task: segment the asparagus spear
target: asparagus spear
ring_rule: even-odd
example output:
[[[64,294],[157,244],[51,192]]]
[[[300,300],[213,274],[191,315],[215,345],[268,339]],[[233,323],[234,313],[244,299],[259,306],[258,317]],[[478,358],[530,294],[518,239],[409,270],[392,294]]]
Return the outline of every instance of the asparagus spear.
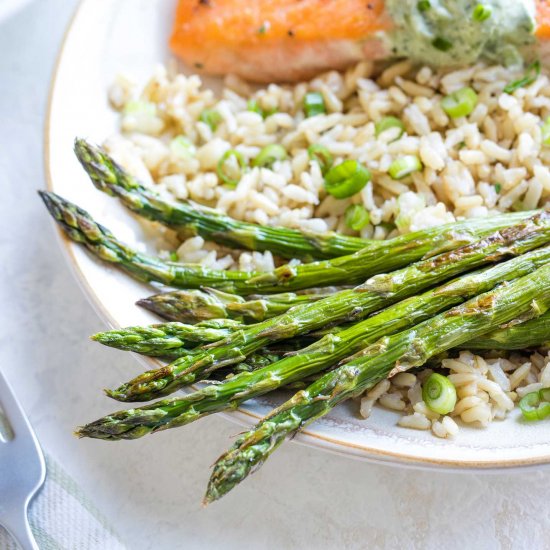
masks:
[[[95,222],[87,212],[54,193],[38,191],[52,216],[71,239],[83,245],[102,260],[116,264],[122,269],[139,280],[147,282],[154,281],[178,287],[199,288],[203,286],[209,286],[239,292],[251,293],[247,281],[251,277],[258,274],[253,272],[225,271],[211,270],[198,265],[185,265],[169,262],[138,252],[118,241],[108,229]]]
[[[227,304],[244,302],[244,298],[233,294],[217,291],[213,289],[193,290],[178,289],[174,291],[160,293],[140,300],[135,303],[167,320],[188,323],[195,323],[211,319],[230,318],[240,320],[239,316],[231,316],[228,311]]]
[[[93,335],[92,339],[104,345],[122,350],[134,352],[150,356],[167,357],[179,357],[190,353],[187,347],[222,340],[244,326],[236,321],[225,319],[217,326],[213,326],[211,322],[206,324],[189,325],[176,322],[145,326],[137,326],[101,332]]]
[[[447,284],[418,296],[412,297],[389,307],[385,310],[335,335],[328,335],[298,353],[254,371],[234,376],[223,384],[198,390],[186,396],[158,401],[144,407],[116,412],[79,429],[78,435],[112,440],[121,439],[133,439],[151,432],[185,425],[209,414],[226,409],[234,409],[244,401],[323,371],[380,339],[409,327],[483,292],[491,290],[500,283],[513,280],[530,273],[550,261],[550,247],[545,247],[475,273],[463,276]]]
[[[179,388],[199,380],[211,371],[228,364],[243,361],[247,355],[279,340],[287,340],[336,322],[362,318],[373,312],[410,296],[461,273],[508,256],[518,255],[548,243],[550,239],[550,214],[542,213],[525,222],[493,234],[471,245],[424,260],[394,273],[375,276],[359,287],[341,292],[314,303],[296,307],[284,315],[244,328],[223,341],[211,344],[200,355],[179,359],[161,369],[146,372],[115,390],[108,392],[111,397],[123,401],[142,401],[170,393]]]
[[[269,250],[274,254],[286,258],[297,258],[309,260],[313,258],[324,259],[350,254],[370,245],[377,246],[377,242],[333,233],[317,234],[280,227],[263,226],[239,221],[231,218],[213,209],[186,202],[166,201],[154,190],[143,185],[121,167],[103,150],[88,143],[82,139],[76,139],[74,149],[79,160],[94,184],[98,189],[119,198],[124,205],[135,213],[173,228],[183,228],[187,234],[200,234],[203,238],[232,247],[263,251]]]
[[[476,350],[515,350],[538,347],[546,347],[550,345],[550,311],[539,317],[523,323],[509,326],[469,341],[463,347],[467,349]]]
[[[275,294],[268,296],[249,296],[246,300],[239,296],[218,291],[214,289],[203,289],[202,291],[196,290],[176,290],[155,295],[139,300],[137,304],[168,320],[186,322],[191,323],[205,319],[226,318],[248,321],[261,321],[284,313],[294,306],[319,300],[326,297],[335,291],[328,289],[313,293],[302,294],[290,293]]]
[[[262,464],[287,436],[293,434],[312,421],[325,415],[338,404],[349,398],[360,394],[383,378],[425,363],[430,357],[484,334],[502,324],[518,318],[539,316],[550,308],[550,266],[544,266],[533,273],[475,298],[403,332],[382,339],[365,350],[362,355],[320,378],[305,390],[301,391],[263,420],[254,428],[239,438],[230,450],[217,460],[205,497],[205,504],[221,498]]]
[[[90,338],[104,345],[125,351],[129,351],[153,357],[176,358],[191,354],[199,346],[223,340],[247,326],[228,319],[215,320],[220,326],[209,326],[202,323],[191,325],[177,322],[173,322],[143,326],[133,326],[100,332]],[[307,335],[291,341],[292,345],[283,345],[275,346],[272,351],[279,353],[293,352],[310,343],[320,337]]]
[[[486,235],[494,230],[509,226],[515,220],[526,218],[526,213],[507,214],[496,218],[483,218],[425,230],[382,242],[377,249],[367,248],[349,256],[295,266],[287,265],[267,274],[248,272],[211,270],[202,266],[177,264],[137,252],[117,240],[110,231],[95,222],[88,213],[53,193],[39,192],[51,214],[71,239],[82,244],[101,259],[113,263],[140,281],[155,281],[176,287],[191,288],[212,287],[242,295],[279,293],[283,290],[299,290],[316,287],[343,284],[349,285],[361,282],[370,275],[399,268],[436,251],[448,251],[475,241],[474,235]]]

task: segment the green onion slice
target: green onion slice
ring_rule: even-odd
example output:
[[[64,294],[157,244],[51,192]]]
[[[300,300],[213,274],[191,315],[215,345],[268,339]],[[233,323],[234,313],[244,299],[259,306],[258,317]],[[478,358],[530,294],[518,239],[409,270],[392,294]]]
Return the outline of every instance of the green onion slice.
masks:
[[[326,175],[324,182],[326,191],[337,199],[344,199],[353,196],[364,188],[371,178],[371,173],[367,168],[355,160],[346,160],[340,164],[331,168]]]
[[[388,170],[389,175],[395,180],[401,179],[409,175],[414,172],[422,170],[423,166],[420,160],[417,156],[413,155],[406,155],[393,161]]]
[[[169,147],[170,151],[176,156],[182,158],[187,158],[191,157],[196,153],[196,149],[192,142],[186,137],[182,135],[180,135],[171,140]]]
[[[444,97],[441,102],[441,106],[446,113],[452,118],[458,118],[467,116],[472,113],[478,102],[478,94],[470,87],[465,87]]]
[[[253,112],[255,112],[263,116],[263,111],[259,104],[257,100],[253,99],[250,99],[247,103],[247,110]]]
[[[548,117],[544,123],[541,128],[542,140],[543,145],[548,146],[550,146],[550,117]]]
[[[400,133],[396,139],[399,139],[403,134],[405,130],[405,126],[401,120],[397,118],[392,116],[388,116],[383,118],[375,124],[375,134],[377,138],[378,136],[384,132],[392,128],[400,128]]]
[[[542,420],[550,416],[550,388],[544,388],[539,391],[532,392],[525,395],[519,402],[519,406],[523,415],[526,420],[533,421]]]
[[[496,193],[500,193],[502,190],[502,184],[498,182],[494,183],[494,186]]]
[[[429,0],[419,0],[417,3],[417,7],[418,11],[423,12],[427,11],[431,8],[431,4]]]
[[[524,76],[524,77],[509,84],[505,87],[503,91],[508,94],[512,94],[513,93],[520,88],[525,87],[533,83],[537,79],[541,72],[541,63],[537,60],[528,67]]]
[[[215,131],[218,126],[222,120],[222,118],[219,112],[215,110],[209,109],[204,109],[200,115],[200,120],[205,123],[210,127],[212,131]]]
[[[432,42],[433,47],[441,51],[446,52],[450,50],[453,46],[452,42],[442,37],[436,37]]]
[[[310,159],[317,161],[321,169],[321,172],[325,175],[332,166],[334,161],[333,157],[329,151],[326,147],[320,144],[313,144],[308,147],[308,154]]]
[[[423,400],[429,408],[433,411],[443,415],[450,413],[454,408],[456,404],[457,398],[456,388],[448,378],[438,373],[432,373],[423,384],[422,393]]]
[[[259,114],[265,119],[277,112],[277,108],[273,108],[268,110],[264,110],[260,105],[256,99],[250,99],[247,104],[247,111],[255,112]]]
[[[148,101],[136,100],[131,100],[125,105],[123,110],[124,114],[141,114],[153,116],[157,113],[157,106],[153,103]]]
[[[266,146],[265,146],[254,160],[252,164],[255,167],[267,167],[271,166],[275,162],[284,160],[288,157],[285,148],[280,145],[276,144],[271,144]]]
[[[238,163],[241,173],[245,171],[247,167],[247,163],[243,155],[234,149],[230,149],[224,153],[218,162],[216,170],[218,176],[223,183],[233,188],[237,186],[240,178],[238,179],[234,179],[226,173],[225,168],[225,164],[230,158],[235,157]]]
[[[325,104],[324,99],[321,93],[317,92],[308,92],[304,97],[303,104],[303,108],[307,118],[318,115],[326,113],[326,108]]]
[[[370,221],[370,216],[368,211],[361,205],[349,205],[345,212],[345,222],[347,226],[351,229],[355,231],[361,231]]]
[[[473,20],[477,22],[481,22],[485,21],[491,17],[492,13],[492,8],[489,6],[482,3],[478,3],[474,8],[472,16]]]

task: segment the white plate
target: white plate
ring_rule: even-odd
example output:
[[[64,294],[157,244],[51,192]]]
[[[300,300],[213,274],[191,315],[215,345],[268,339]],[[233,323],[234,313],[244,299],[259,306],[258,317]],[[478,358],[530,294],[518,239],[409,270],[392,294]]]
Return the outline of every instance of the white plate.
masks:
[[[151,74],[156,64],[166,61],[169,55],[166,45],[176,0],[83,0],[68,31],[53,80],[48,124],[46,131],[46,163],[49,188],[83,206],[124,240],[133,243],[143,240],[138,224],[116,201],[97,191],[90,183],[71,152],[74,136],[83,136],[99,143],[115,129],[116,117],[107,105],[106,90],[116,74],[123,71],[141,82]],[[397,427],[397,414],[377,409],[368,421],[357,419],[357,404],[349,404],[339,408],[298,436],[296,440],[318,448],[361,458],[412,466],[458,469],[492,469],[550,463],[550,440],[547,423],[523,424],[516,409],[506,421],[493,423],[488,429],[463,428],[454,441],[440,441],[427,432],[418,432]],[[132,280],[125,275],[96,261],[77,246],[63,239],[62,243],[71,264],[91,301],[105,320],[112,326],[134,325],[158,320],[133,304],[139,298],[151,293],[151,289]],[[239,411],[226,416],[244,425],[251,425],[278,402],[271,395],[243,406]]]

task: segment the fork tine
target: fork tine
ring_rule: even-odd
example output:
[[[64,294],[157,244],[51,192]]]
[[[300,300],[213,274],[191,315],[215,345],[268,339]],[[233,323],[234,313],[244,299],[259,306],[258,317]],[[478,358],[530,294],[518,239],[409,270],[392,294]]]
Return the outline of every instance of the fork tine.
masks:
[[[36,448],[41,455],[42,453],[35,436],[32,428],[22,408],[0,370],[0,405],[3,410],[4,416],[4,420],[11,429],[13,433],[9,440],[17,440],[17,435],[21,436],[20,442],[26,436],[30,436],[30,441]]]

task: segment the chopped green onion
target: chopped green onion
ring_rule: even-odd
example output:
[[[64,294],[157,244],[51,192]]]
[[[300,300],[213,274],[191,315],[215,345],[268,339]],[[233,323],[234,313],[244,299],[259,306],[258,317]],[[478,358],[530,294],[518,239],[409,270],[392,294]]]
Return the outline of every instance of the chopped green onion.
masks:
[[[169,255],[170,261],[174,262],[178,262],[179,260],[179,259],[178,255],[176,251],[171,251]]]
[[[403,135],[405,128],[404,124],[401,120],[397,118],[392,116],[388,116],[383,118],[375,124],[375,133],[376,137],[377,137],[384,132],[392,128],[399,128],[400,130],[398,137],[395,139],[399,139]]]
[[[276,113],[278,108],[273,108],[266,111],[259,105],[258,100],[252,99],[247,102],[247,110],[253,112],[260,114],[264,119]]]
[[[318,115],[326,113],[326,108],[325,104],[324,99],[321,93],[317,92],[308,92],[304,97],[303,104],[303,108],[307,118]]]
[[[550,146],[550,117],[548,117],[545,122],[542,126],[541,128],[542,140],[543,145],[548,146]]]
[[[287,157],[287,153],[285,149],[281,145],[275,144],[271,144],[264,147],[253,161],[252,165],[256,167],[267,167],[271,166],[274,162],[279,161],[285,160]]]
[[[491,17],[492,13],[492,8],[482,3],[476,5],[473,11],[473,15],[472,16],[473,20],[477,22],[481,22],[485,21]]]
[[[502,189],[502,184],[498,182],[497,181],[494,185],[494,186],[496,193],[500,193]]]
[[[444,97],[441,102],[441,106],[446,113],[452,118],[458,118],[467,116],[472,113],[478,102],[478,94],[470,87],[465,87]]]
[[[317,161],[321,169],[322,174],[326,174],[332,166],[334,161],[333,157],[329,151],[325,146],[318,144],[313,144],[308,147],[308,154],[310,159]]]
[[[450,413],[454,408],[456,404],[457,398],[456,388],[448,378],[438,373],[432,373],[424,383],[422,389],[422,397],[427,406],[433,411],[443,415]]]
[[[525,207],[525,206],[524,202],[520,200],[516,200],[511,206],[511,209],[515,212],[520,212],[529,210]]]
[[[156,104],[147,101],[135,100],[130,100],[124,107],[124,114],[142,114],[154,116],[157,112],[157,108]]]
[[[223,183],[233,188],[237,186],[239,182],[239,179],[234,179],[229,175],[225,172],[225,164],[230,158],[234,157],[237,161],[242,174],[247,167],[247,163],[243,155],[234,149],[230,149],[224,153],[218,162],[216,171],[218,176]]]
[[[217,127],[222,120],[222,118],[219,112],[215,110],[210,109],[206,109],[202,111],[200,116],[200,120],[205,123],[210,127],[212,131],[215,131]]]
[[[512,94],[513,93],[520,88],[525,87],[533,83],[537,79],[541,72],[541,63],[537,60],[528,67],[524,76],[524,77],[509,84],[505,87],[503,91],[508,94]]]
[[[385,233],[390,233],[396,229],[397,227],[395,223],[387,222],[383,222],[379,224],[379,227],[381,227],[387,232]]]
[[[431,8],[431,4],[429,0],[419,0],[417,4],[417,7],[418,11],[423,12],[427,11]]]
[[[446,39],[442,37],[437,37],[432,41],[432,45],[437,49],[441,51],[446,52],[450,50],[453,46],[452,42],[451,42]]]
[[[401,179],[409,175],[414,172],[422,170],[423,166],[420,160],[417,156],[413,155],[406,155],[393,161],[388,170],[389,175],[395,180]]]
[[[253,112],[255,112],[263,116],[263,111],[259,104],[257,100],[253,99],[250,99],[247,103],[247,110]]]
[[[519,402],[519,406],[525,419],[531,421],[542,420],[550,416],[550,388],[544,388],[540,390],[526,394]]]
[[[361,231],[370,221],[370,216],[367,210],[361,205],[349,205],[345,212],[345,222],[347,226],[351,229],[355,231]]]
[[[371,178],[371,173],[367,168],[355,160],[346,160],[340,164],[331,168],[326,175],[324,180],[326,192],[338,199],[343,199],[348,198],[361,191]]]
[[[195,153],[196,149],[192,142],[186,137],[182,135],[180,135],[171,140],[169,147],[170,151],[176,156],[182,158],[187,158],[192,157]]]

